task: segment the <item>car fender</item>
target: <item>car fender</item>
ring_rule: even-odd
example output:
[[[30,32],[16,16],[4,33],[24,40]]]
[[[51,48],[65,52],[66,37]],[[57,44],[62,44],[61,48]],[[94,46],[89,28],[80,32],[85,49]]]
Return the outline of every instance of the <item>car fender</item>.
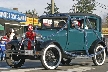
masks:
[[[50,40],[43,42],[40,47],[41,48],[45,48],[50,44],[56,42],[57,44],[57,42],[53,40]]]
[[[7,46],[8,44],[15,47],[15,51],[16,50],[20,47],[19,42],[18,40],[13,40],[9,42],[8,41]]]
[[[94,41],[90,47],[89,52],[91,54],[95,53],[94,52],[94,48],[95,48],[97,44],[101,44],[105,47],[106,46],[104,41],[102,41],[98,39]],[[104,50],[107,51],[107,48]]]

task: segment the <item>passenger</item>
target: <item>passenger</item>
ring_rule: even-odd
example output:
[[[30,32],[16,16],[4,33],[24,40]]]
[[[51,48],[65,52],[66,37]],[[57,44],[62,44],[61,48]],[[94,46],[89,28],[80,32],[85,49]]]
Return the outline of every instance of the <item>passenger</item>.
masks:
[[[74,20],[71,25],[72,27],[76,27],[75,26],[79,28],[81,27],[81,23],[79,21],[75,20]]]
[[[89,30],[88,29],[88,26],[86,25],[85,24],[85,29]]]
[[[2,37],[0,43],[0,58],[1,62],[3,60],[5,60],[5,53],[4,53],[6,49],[5,47],[6,45],[7,38],[6,37]]]

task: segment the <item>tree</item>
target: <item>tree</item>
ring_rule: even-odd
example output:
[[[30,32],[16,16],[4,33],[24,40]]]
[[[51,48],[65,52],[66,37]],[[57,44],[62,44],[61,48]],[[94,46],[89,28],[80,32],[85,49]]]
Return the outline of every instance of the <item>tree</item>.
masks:
[[[26,11],[26,14],[34,15],[33,14],[37,16],[38,16],[38,14],[35,9],[34,10],[30,10]]]
[[[103,21],[104,19],[102,27],[105,28],[107,28],[108,26],[108,13],[105,18],[104,17]]]
[[[93,10],[97,10],[95,8],[95,0],[78,0],[76,4],[72,6],[74,8],[69,10],[72,10],[72,12],[81,13],[93,13]]]
[[[48,3],[47,4],[48,6],[44,9],[47,10],[43,12],[46,14],[51,14],[52,12],[52,5]],[[54,13],[59,13],[58,9],[59,11],[59,9],[54,2]]]

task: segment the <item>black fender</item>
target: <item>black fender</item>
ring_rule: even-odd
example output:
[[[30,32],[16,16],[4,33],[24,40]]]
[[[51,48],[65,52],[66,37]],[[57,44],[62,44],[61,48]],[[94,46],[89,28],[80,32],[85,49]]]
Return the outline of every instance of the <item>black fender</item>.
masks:
[[[91,54],[95,53],[94,52],[94,48],[96,48],[96,45],[99,44],[103,45],[105,47],[106,46],[104,41],[102,41],[98,39],[94,41],[90,47],[89,52]],[[106,54],[107,52],[107,48],[105,48]]]
[[[44,42],[40,45],[40,49],[41,47],[42,49],[47,47],[48,45],[53,44],[57,45],[60,49],[63,54],[63,49],[62,48],[58,42],[54,40],[48,40]]]
[[[20,45],[18,44],[20,44],[18,40],[13,40],[9,42],[6,44],[11,44],[9,45],[14,46],[15,50],[19,49]]]

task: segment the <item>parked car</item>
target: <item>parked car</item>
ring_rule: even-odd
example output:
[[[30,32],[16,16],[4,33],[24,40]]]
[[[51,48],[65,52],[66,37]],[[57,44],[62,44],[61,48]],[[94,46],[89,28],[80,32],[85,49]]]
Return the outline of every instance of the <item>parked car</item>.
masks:
[[[70,63],[72,59],[79,58],[92,58],[94,64],[97,65],[104,65],[107,49],[105,44],[103,40],[102,42],[101,31],[101,26],[102,24],[101,17],[93,14],[77,13],[59,13],[61,14],[56,14],[44,15],[40,16],[40,18],[39,20],[42,25],[41,24],[41,28],[37,28],[35,44],[33,41],[32,44],[32,50],[28,50],[27,48],[27,44],[29,40],[25,38],[23,42],[19,42],[18,40],[13,40],[7,44],[6,50],[7,48],[6,55],[6,61],[9,66],[14,68],[21,67],[24,63],[26,58],[36,58],[40,60],[42,64],[45,69],[56,69],[59,65],[60,63],[64,64],[68,64]],[[13,63],[11,60],[11,59],[14,61]],[[14,62],[19,61],[16,63]]]

